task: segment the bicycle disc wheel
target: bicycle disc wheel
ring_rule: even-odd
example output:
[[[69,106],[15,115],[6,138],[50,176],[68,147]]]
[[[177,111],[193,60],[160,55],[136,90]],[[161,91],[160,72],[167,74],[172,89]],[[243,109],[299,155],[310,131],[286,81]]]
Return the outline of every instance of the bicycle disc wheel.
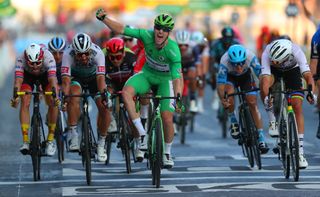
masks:
[[[33,171],[33,175],[34,181],[36,181],[40,180],[40,171],[41,155],[40,130],[40,122],[37,116],[35,114],[32,118],[32,128],[31,137],[30,150],[30,154],[32,159]]]
[[[58,115],[56,127],[55,132],[55,137],[57,145],[58,157],[58,158],[59,163],[63,163],[61,162],[64,161],[64,146],[63,135],[63,131],[61,119],[62,118],[60,114],[60,110]]]
[[[84,163],[84,165],[86,173],[86,177],[87,185],[91,185],[91,179],[92,181],[91,172],[91,149],[89,137],[90,137],[89,131],[89,127],[88,118],[85,114],[83,117],[82,128],[82,140],[83,140],[81,144],[82,148],[81,153]]]
[[[291,167],[293,175],[294,180],[297,181],[299,180],[299,145],[296,122],[294,117],[293,113],[289,113],[288,117],[289,133],[289,145],[290,149]]]
[[[131,171],[131,167],[130,150],[130,142],[128,138],[129,129],[130,129],[129,125],[128,124],[128,120],[125,115],[122,109],[120,112],[121,113],[120,115],[121,119],[120,119],[122,126],[120,126],[120,140],[122,152],[125,158],[126,164],[126,168],[128,175]]]
[[[162,163],[163,150],[162,149],[163,146],[162,141],[163,141],[162,136],[162,129],[161,120],[159,117],[155,122],[155,154],[154,170],[154,176],[156,188],[159,188],[160,186],[161,171]]]

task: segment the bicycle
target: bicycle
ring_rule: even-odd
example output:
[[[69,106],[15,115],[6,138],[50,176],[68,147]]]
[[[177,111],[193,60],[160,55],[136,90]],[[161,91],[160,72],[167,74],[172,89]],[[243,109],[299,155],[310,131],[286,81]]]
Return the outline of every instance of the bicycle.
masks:
[[[307,89],[295,90],[286,90],[284,83],[283,78],[280,78],[279,82],[280,86],[280,90],[269,91],[269,96],[271,96],[271,91],[274,94],[278,94],[277,96],[281,98],[274,99],[280,101],[276,104],[280,105],[273,108],[279,108],[279,112],[275,114],[277,119],[279,136],[277,140],[278,141],[277,146],[273,149],[273,153],[278,154],[278,159],[282,161],[283,172],[286,179],[290,178],[290,165],[291,167],[292,173],[294,181],[298,181],[300,172],[299,161],[299,141],[296,120],[291,101],[292,93],[298,91],[303,92],[307,91],[308,93],[307,98],[311,93],[312,87],[310,84]]]
[[[19,96],[28,95],[32,95],[33,97],[33,111],[31,121],[31,128],[30,139],[31,137],[29,153],[27,153],[31,156],[33,168],[33,177],[34,181],[36,181],[40,180],[40,174],[41,157],[46,156],[45,149],[47,140],[45,138],[45,134],[44,130],[43,123],[40,111],[40,99],[41,101],[40,95],[42,94],[47,95],[51,95],[54,99],[56,96],[54,88],[49,92],[42,92],[40,86],[40,84],[37,80],[36,84],[36,88],[34,92],[18,91],[17,92],[17,88],[14,88],[14,98],[17,98]]]
[[[95,157],[95,153],[97,152],[97,143],[92,127],[88,109],[89,106],[88,97],[93,97],[100,93],[94,94],[89,93],[87,92],[89,91],[85,90],[79,95],[65,95],[63,96],[64,100],[69,97],[81,97],[82,99],[82,114],[80,120],[81,118],[81,131],[82,129],[81,137],[79,155],[81,155],[82,159],[82,164],[85,168],[86,174],[86,179],[87,185],[91,185],[92,180],[91,165],[91,160],[96,158]]]
[[[149,118],[151,119],[151,123],[148,127],[147,134],[148,132],[148,148],[147,153],[148,163],[148,167],[151,168],[152,176],[152,184],[157,186],[156,187],[156,188],[160,188],[161,169],[167,166],[163,166],[163,161],[162,159],[164,147],[164,135],[161,115],[160,112],[160,100],[167,99],[175,99],[179,102],[181,102],[180,100],[180,96],[175,97],[171,97],[156,95],[154,96],[140,96],[140,98],[151,99],[152,99],[153,107],[152,114]]]
[[[117,131],[116,136],[111,136],[115,134],[108,134],[109,137],[106,142],[107,151],[108,157],[106,164],[108,164],[110,156],[111,144],[113,141],[113,139],[118,138],[119,140],[117,147],[120,148],[126,162],[126,170],[128,174],[131,173],[131,165],[130,150],[131,150],[135,163],[134,148],[133,150],[134,143],[132,131],[132,126],[133,126],[129,118],[128,117],[127,112],[125,108],[123,100],[121,95],[122,93],[120,90],[119,92],[113,93],[110,98],[115,100],[114,108],[115,120],[116,118],[118,133]]]
[[[61,106],[59,106],[59,110],[57,120],[55,132],[55,136],[57,147],[58,159],[59,163],[62,163],[64,160],[64,144],[65,138],[66,122],[66,118]],[[62,98],[62,96],[60,93],[60,98]]]
[[[247,102],[245,97],[247,93],[260,90],[258,89],[260,88],[249,89],[251,90],[242,91],[238,88],[237,87],[237,92],[230,94],[225,93],[225,98],[227,99],[228,97],[238,95],[239,101],[238,111],[239,115],[239,121],[240,137],[238,142],[240,146],[241,144],[243,155],[248,158],[249,165],[254,168],[254,161],[259,170],[262,168],[261,159],[261,155],[258,142],[258,132],[252,115],[250,111],[249,106]]]
[[[228,120],[228,116],[227,112],[222,105],[220,101],[218,110],[217,115],[217,117],[219,121],[221,128],[222,133],[222,137],[225,138],[227,137],[227,128]]]

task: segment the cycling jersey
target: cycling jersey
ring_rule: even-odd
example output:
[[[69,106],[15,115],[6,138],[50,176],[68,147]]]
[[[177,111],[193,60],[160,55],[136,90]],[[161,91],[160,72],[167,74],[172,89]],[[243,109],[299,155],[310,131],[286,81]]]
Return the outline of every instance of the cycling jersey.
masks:
[[[217,83],[220,84],[226,84],[229,79],[228,80],[228,76],[240,76],[246,74],[251,67],[257,77],[260,75],[261,70],[261,66],[257,58],[254,53],[247,49],[246,50],[247,57],[245,63],[242,67],[243,67],[243,71],[242,73],[238,73],[236,72],[236,68],[230,63],[228,53],[227,51],[221,58],[221,61],[220,61],[217,79]]]
[[[58,84],[61,85],[62,84],[61,69],[62,62],[58,63],[60,64],[56,64],[56,73]]]
[[[300,67],[300,73],[302,74],[305,72],[310,71],[310,68],[308,64],[305,56],[303,52],[300,47],[296,44],[292,43],[292,53],[287,60],[282,63],[277,65],[273,65],[271,64],[270,55],[270,49],[272,45],[270,44],[267,45],[262,55],[262,61],[261,59],[262,65],[262,70],[261,74],[264,75],[271,75],[271,67],[276,68],[279,70],[286,71],[290,70],[296,67]]]
[[[168,39],[168,44],[161,49],[160,50],[156,48],[154,38],[154,32],[151,30],[137,29],[125,27],[124,31],[124,35],[130,36],[139,39],[143,42],[145,50],[146,56],[146,63],[144,67],[143,66],[143,71],[161,76],[164,79],[170,80],[180,78],[181,62],[181,57],[180,52],[178,46],[176,42],[169,38]]]
[[[62,62],[61,71],[61,75],[64,76],[70,76],[80,78],[91,78],[96,75],[105,74],[105,58],[103,53],[99,46],[95,45],[97,44],[92,43],[92,45],[90,49],[90,53],[89,62],[85,65],[84,65],[76,60],[76,53],[73,49],[72,45],[69,45],[64,52]]]
[[[203,48],[205,49],[202,49],[199,45],[195,45],[197,46],[193,47],[193,52],[195,59],[195,64],[203,65],[202,64],[202,57],[209,56],[209,47],[207,46]]]
[[[212,56],[215,60],[215,62],[219,63],[221,59],[221,58],[228,49],[228,47],[235,44],[239,44],[239,42],[235,39],[233,39],[231,43],[227,48],[225,45],[222,39],[223,38],[220,38],[213,41],[210,46],[210,49],[209,53],[211,58]]]
[[[181,54],[181,61],[183,72],[184,73],[185,73],[190,69],[195,69],[195,57],[196,55],[191,47],[188,47],[187,51],[183,54]]]
[[[318,60],[316,72],[316,74],[319,78],[320,74],[320,60],[319,62],[320,54],[320,29],[318,29],[313,36],[311,42],[311,53],[310,57],[311,59],[315,59]]]
[[[124,35],[125,35],[139,39],[143,42],[145,50],[146,58],[146,62],[142,69],[142,71],[137,74],[133,76],[126,82],[126,86],[129,86],[134,88],[136,94],[144,94],[148,92],[152,86],[157,86],[157,94],[163,96],[173,96],[173,87],[172,80],[176,79],[181,78],[181,58],[180,51],[176,42],[169,38],[168,39],[168,43],[161,49],[157,49],[154,39],[154,31],[150,30],[129,28],[127,26],[124,30]],[[160,101],[161,107],[160,111],[174,111],[173,100],[164,99]]]
[[[135,66],[136,61],[136,57],[134,53],[129,49],[125,47],[125,55],[122,62],[120,66],[115,66],[110,60],[107,55],[107,52],[104,48],[103,51],[105,53],[106,69],[106,74],[107,78],[111,81],[113,88],[117,91],[121,91],[125,83],[128,79],[130,77],[133,75],[133,70]]]
[[[56,77],[56,63],[54,58],[52,54],[47,50],[43,49],[44,51],[44,55],[42,64],[39,72],[35,72],[31,67],[29,67],[26,59],[24,53],[19,56],[16,58],[15,67],[15,77],[18,78],[24,78],[24,72],[27,72],[32,75],[37,76],[44,74],[42,73],[47,73],[47,76],[50,77]]]
[[[132,50],[136,56],[137,57],[135,66],[134,67],[134,73],[137,73],[141,71],[146,61],[146,57],[145,52],[143,45],[144,44],[139,43],[139,39],[137,44],[132,48]]]

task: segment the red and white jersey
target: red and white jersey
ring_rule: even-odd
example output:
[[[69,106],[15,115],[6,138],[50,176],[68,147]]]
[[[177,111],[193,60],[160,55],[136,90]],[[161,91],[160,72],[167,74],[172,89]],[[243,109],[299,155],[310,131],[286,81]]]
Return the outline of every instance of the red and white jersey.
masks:
[[[93,43],[90,49],[90,54],[88,63],[84,65],[76,60],[76,53],[72,46],[73,45],[69,45],[64,52],[63,55],[61,70],[61,75],[64,76],[70,76],[83,78],[90,77],[94,75],[101,75],[99,74],[105,75],[105,57],[102,51],[99,46]]]
[[[31,67],[29,67],[26,59],[24,53],[20,54],[16,59],[15,66],[15,77],[18,78],[22,78],[24,77],[24,73],[25,71],[33,75],[38,76],[46,72],[48,73],[48,77],[56,77],[56,63],[54,58],[52,54],[47,50],[43,48],[42,50],[44,50],[44,54],[43,61],[41,66],[40,71],[35,72]]]
[[[305,72],[310,71],[310,67],[309,66],[305,55],[301,48],[296,44],[292,43],[292,53],[288,59],[282,63],[278,65],[272,65],[270,58],[270,52],[271,44],[268,44],[263,52],[261,60],[262,67],[261,68],[261,75],[271,75],[271,67],[273,67],[284,71],[289,70],[293,68],[298,67],[300,68],[300,72],[301,74]]]

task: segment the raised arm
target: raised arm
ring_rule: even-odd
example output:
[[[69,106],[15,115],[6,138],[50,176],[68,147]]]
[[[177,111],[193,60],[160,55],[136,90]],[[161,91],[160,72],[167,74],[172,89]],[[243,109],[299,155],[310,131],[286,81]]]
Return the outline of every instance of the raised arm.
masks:
[[[118,34],[123,34],[124,32],[124,27],[126,26],[114,20],[109,18],[104,10],[100,8],[96,12],[96,18],[101,21],[107,26],[115,33]]]

